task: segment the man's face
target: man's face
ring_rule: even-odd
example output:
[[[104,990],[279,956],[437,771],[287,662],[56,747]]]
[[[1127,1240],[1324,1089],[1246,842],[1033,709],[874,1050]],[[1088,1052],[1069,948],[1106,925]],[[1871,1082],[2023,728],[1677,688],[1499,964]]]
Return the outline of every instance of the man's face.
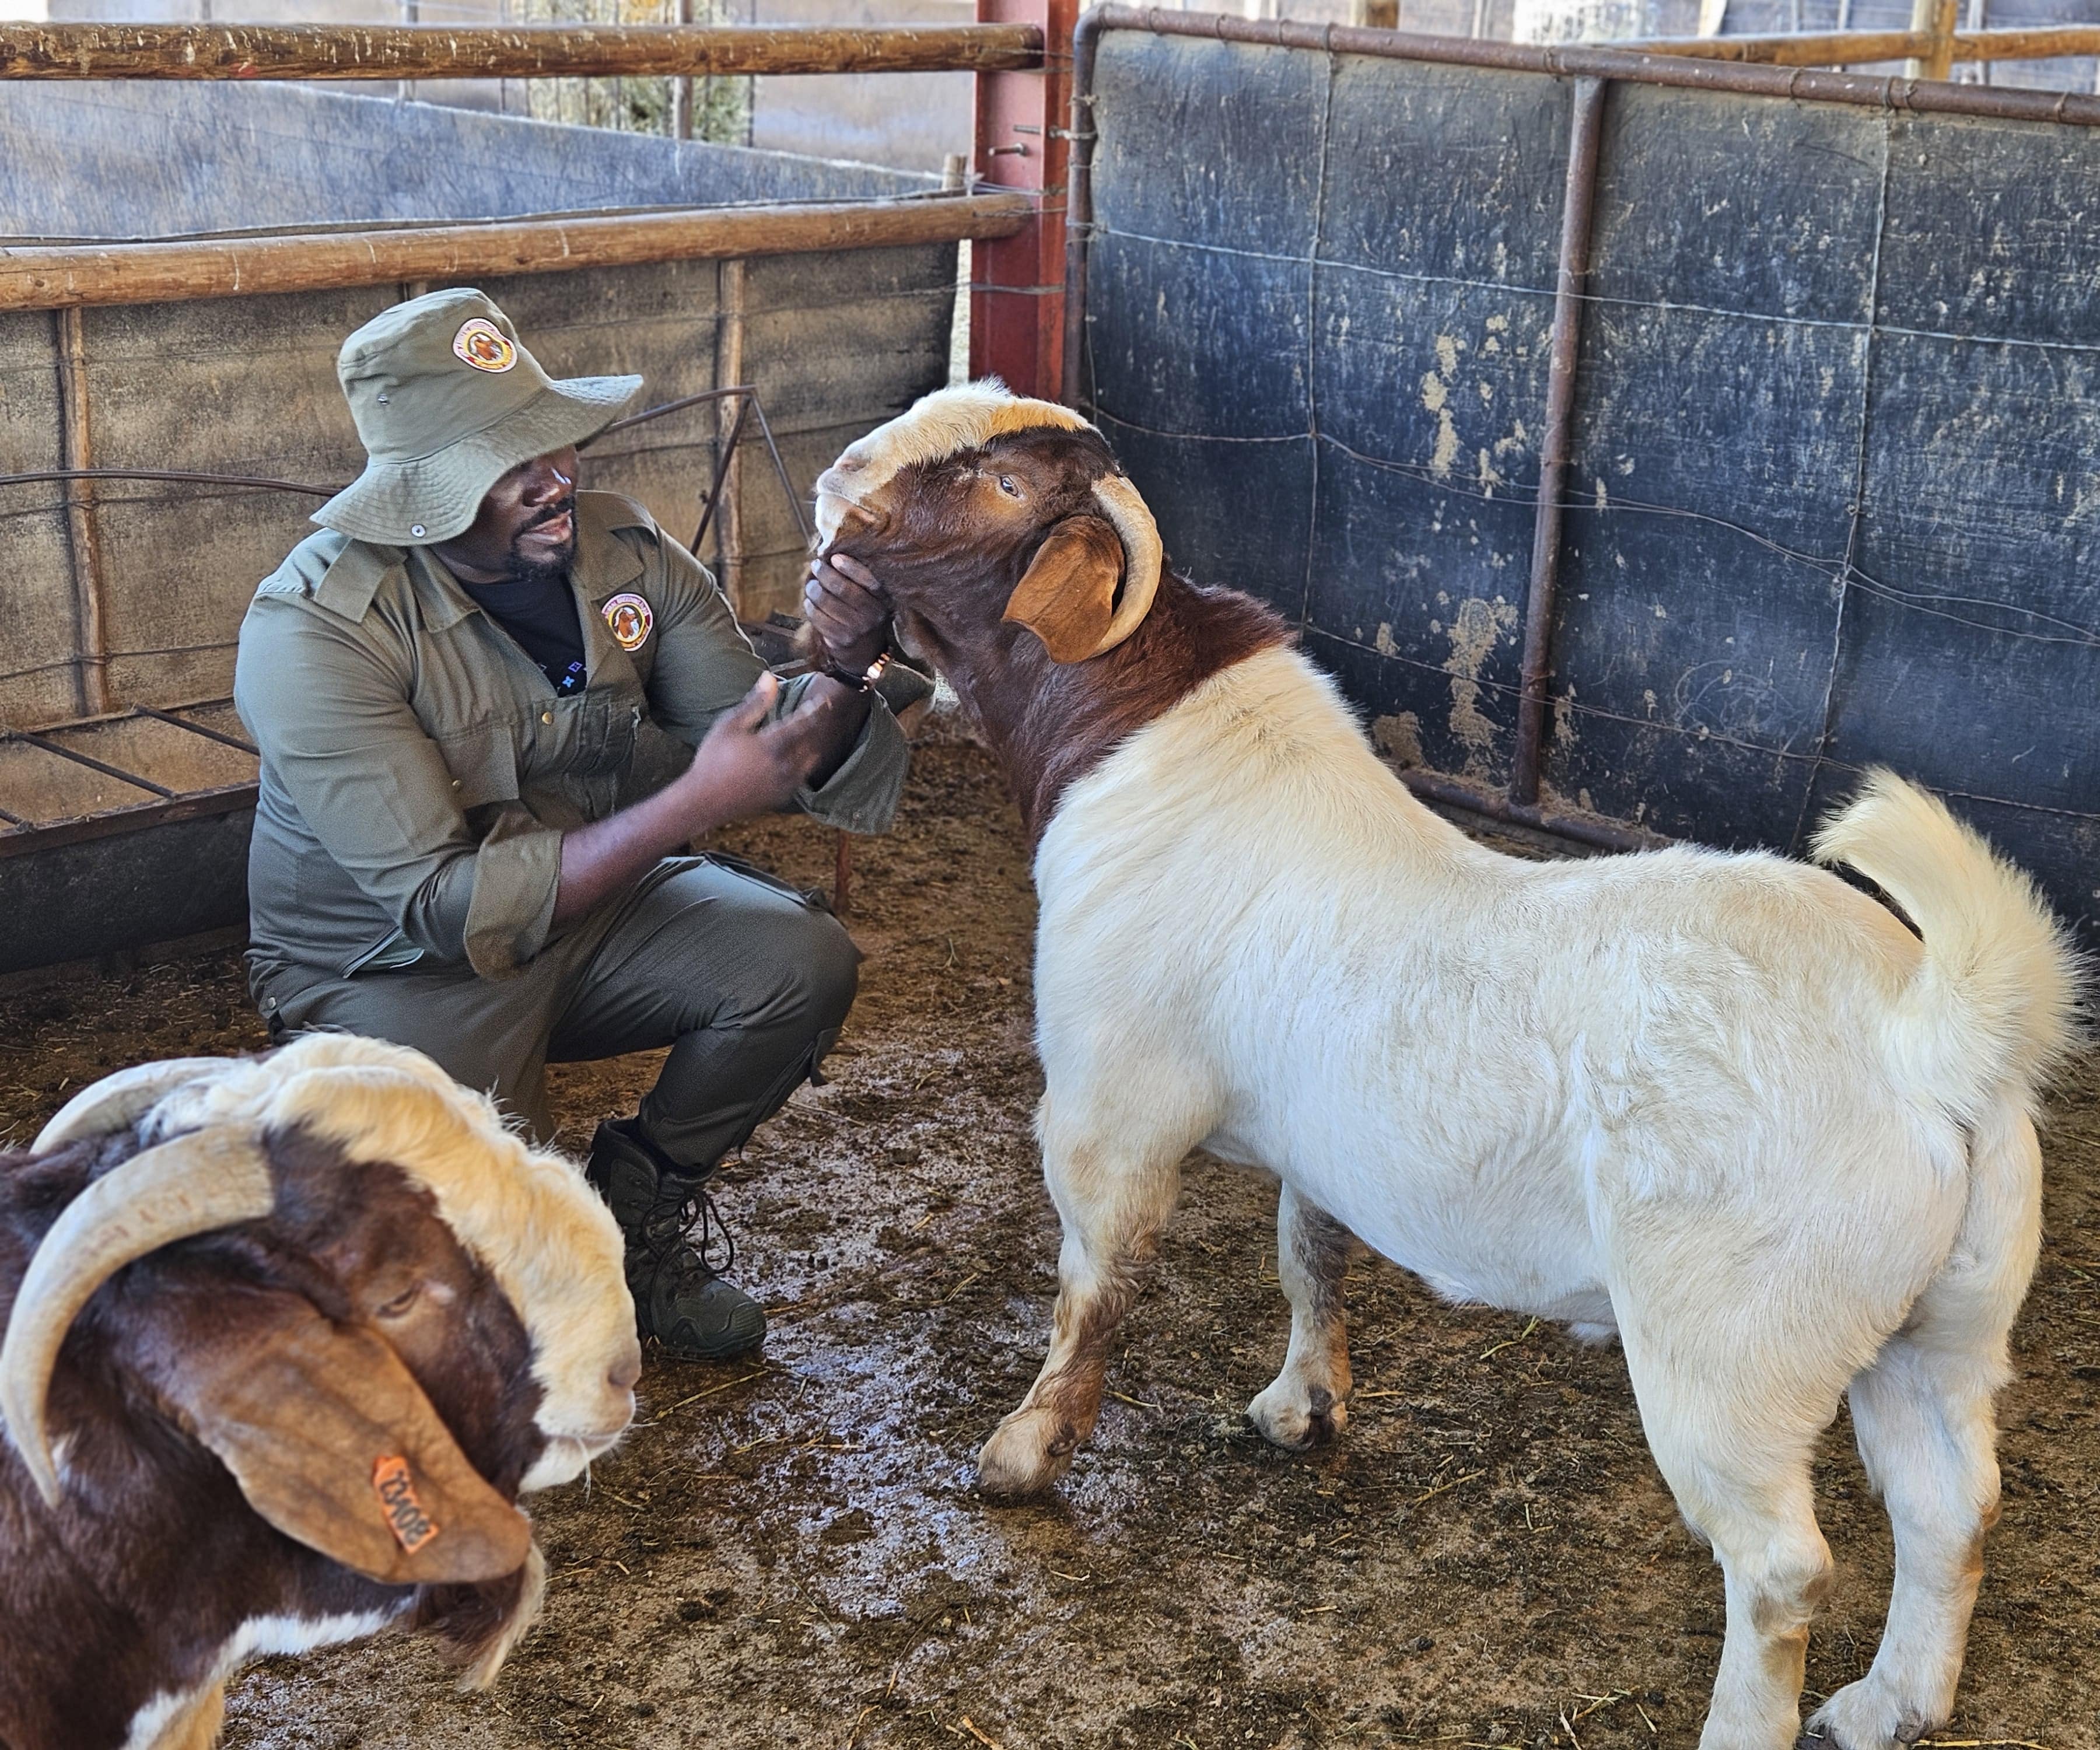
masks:
[[[574,500],[578,452],[571,446],[532,460],[505,474],[484,497],[474,523],[461,535],[439,548],[446,562],[474,581],[510,580],[524,581],[565,573],[575,553],[576,538]]]

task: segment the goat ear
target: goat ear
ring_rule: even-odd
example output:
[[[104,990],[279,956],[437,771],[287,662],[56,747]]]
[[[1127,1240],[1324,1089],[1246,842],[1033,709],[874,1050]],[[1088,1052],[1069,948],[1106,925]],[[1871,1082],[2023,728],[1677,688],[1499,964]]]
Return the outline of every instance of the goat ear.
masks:
[[[223,1298],[207,1334],[169,1363],[162,1387],[186,1414],[199,1437],[230,1470],[252,1509],[282,1533],[373,1580],[395,1585],[488,1581],[520,1570],[532,1551],[530,1522],[476,1472],[393,1348],[371,1330],[332,1324],[301,1297],[268,1291]]]
[[[1096,652],[1114,616],[1116,589],[1124,571],[1124,549],[1113,525],[1101,515],[1084,512],[1064,518],[1051,530],[1010,597],[1001,618],[1025,626],[1040,639],[1054,661],[1065,664],[1083,660]]]

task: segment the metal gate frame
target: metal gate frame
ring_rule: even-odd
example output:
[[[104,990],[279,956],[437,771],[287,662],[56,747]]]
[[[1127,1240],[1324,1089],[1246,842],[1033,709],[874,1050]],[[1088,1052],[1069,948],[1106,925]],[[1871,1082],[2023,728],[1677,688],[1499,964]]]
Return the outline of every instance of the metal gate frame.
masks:
[[[1838,104],[1887,111],[2100,127],[2100,96],[1864,75],[1580,45],[1535,46],[1105,4],[1082,15],[1074,36],[1061,399],[1075,408],[1087,406],[1083,361],[1092,201],[1094,70],[1101,37],[1118,31],[1551,76],[1574,82],[1531,566],[1521,624],[1522,653],[1514,756],[1507,791],[1490,791],[1438,773],[1408,767],[1397,774],[1423,797],[1599,849],[1631,850],[1663,843],[1658,835],[1626,824],[1542,807],[1540,789],[1555,633],[1561,525],[1605,94],[1613,82]]]

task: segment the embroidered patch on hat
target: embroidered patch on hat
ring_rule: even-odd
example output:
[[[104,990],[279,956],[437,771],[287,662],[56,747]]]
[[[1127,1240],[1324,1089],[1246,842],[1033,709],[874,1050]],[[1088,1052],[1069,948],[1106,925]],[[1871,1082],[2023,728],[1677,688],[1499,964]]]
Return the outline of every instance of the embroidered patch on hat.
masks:
[[[496,373],[506,372],[514,367],[518,356],[515,345],[488,319],[475,317],[464,323],[456,334],[452,348],[457,356],[477,370]]]
[[[616,641],[625,651],[634,652],[648,639],[653,626],[653,612],[648,602],[639,594],[624,593],[611,597],[603,606],[602,615]]]
[[[380,1457],[374,1466],[373,1485],[381,1503],[389,1529],[404,1552],[412,1554],[439,1534],[440,1527],[430,1519],[416,1495],[407,1461],[400,1456],[390,1455]]]

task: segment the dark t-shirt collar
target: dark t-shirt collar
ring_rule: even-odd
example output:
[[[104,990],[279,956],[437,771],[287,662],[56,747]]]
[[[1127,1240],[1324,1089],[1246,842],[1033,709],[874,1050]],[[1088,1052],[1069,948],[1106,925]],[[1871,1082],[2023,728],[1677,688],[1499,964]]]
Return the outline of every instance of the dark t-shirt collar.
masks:
[[[585,647],[579,619],[576,595],[567,573],[490,584],[473,584],[455,579],[464,593],[520,646],[545,673],[558,696],[581,691],[587,678]]]

